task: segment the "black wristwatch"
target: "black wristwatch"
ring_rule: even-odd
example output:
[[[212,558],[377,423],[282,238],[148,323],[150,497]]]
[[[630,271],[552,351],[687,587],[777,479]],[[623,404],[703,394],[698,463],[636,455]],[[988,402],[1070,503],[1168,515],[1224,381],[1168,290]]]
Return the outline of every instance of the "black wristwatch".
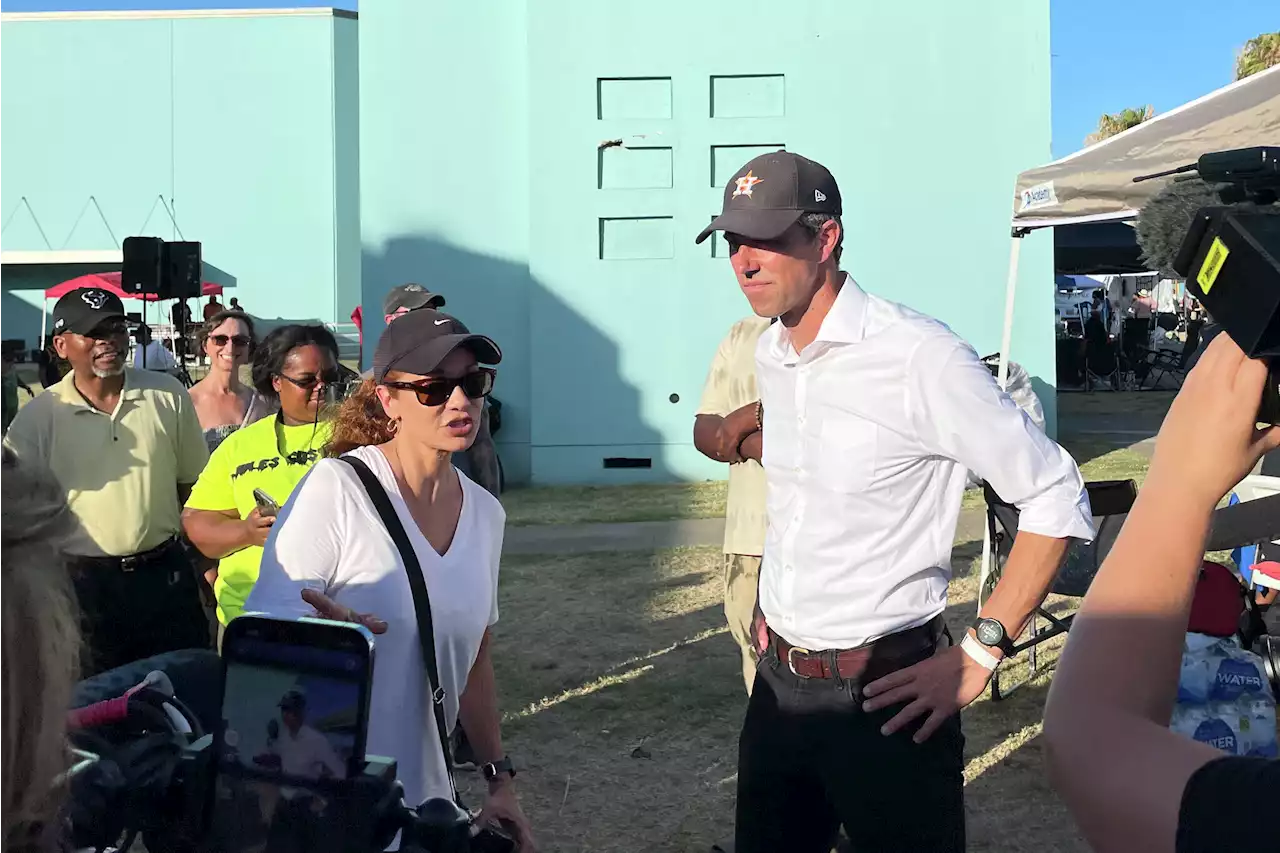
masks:
[[[493,782],[505,773],[509,779],[516,777],[516,771],[510,757],[504,757],[496,762],[483,764],[481,768],[484,778],[487,782]]]
[[[980,617],[971,626],[974,630],[978,641],[983,645],[1001,650],[1006,657],[1014,655],[1014,642],[1008,635],[1003,625],[998,620]]]

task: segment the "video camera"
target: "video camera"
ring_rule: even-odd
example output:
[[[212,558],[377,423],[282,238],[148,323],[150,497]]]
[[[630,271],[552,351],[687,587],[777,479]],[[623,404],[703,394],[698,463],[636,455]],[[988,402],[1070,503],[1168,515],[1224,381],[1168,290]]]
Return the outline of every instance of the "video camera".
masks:
[[[1177,180],[1145,205],[1139,216],[1138,233],[1148,261],[1161,268],[1169,268],[1187,282],[1188,289],[1249,357],[1265,360],[1271,369],[1258,415],[1259,423],[1280,423],[1280,204],[1280,147],[1257,147],[1204,154],[1195,162],[1169,171],[1133,178],[1135,182],[1171,175],[1196,172],[1199,186],[1185,187],[1185,180]],[[1183,234],[1179,248],[1171,258],[1167,253],[1176,237],[1165,240],[1167,233]]]
[[[229,746],[211,730],[221,722],[210,674],[221,676],[222,665],[212,652],[184,651],[159,656],[83,681],[77,690],[77,705],[92,701],[69,714],[69,738],[77,762],[65,779],[68,793],[64,822],[72,849],[128,850],[139,835],[150,853],[228,853],[261,848],[262,838],[240,830],[262,820],[263,798],[248,789],[256,783],[218,773],[217,749]],[[275,788],[276,812],[280,803],[305,804],[312,813],[305,835],[274,831],[267,837],[265,850],[305,850],[309,853],[372,853],[383,850],[400,834],[400,849],[412,853],[508,853],[515,845],[505,834],[477,827],[473,815],[449,799],[431,799],[416,808],[406,806],[394,759],[368,755],[348,778],[295,782]],[[176,695],[175,682],[194,696],[193,708]],[[214,820],[215,813],[236,816],[231,820]],[[134,685],[118,696],[121,683]]]

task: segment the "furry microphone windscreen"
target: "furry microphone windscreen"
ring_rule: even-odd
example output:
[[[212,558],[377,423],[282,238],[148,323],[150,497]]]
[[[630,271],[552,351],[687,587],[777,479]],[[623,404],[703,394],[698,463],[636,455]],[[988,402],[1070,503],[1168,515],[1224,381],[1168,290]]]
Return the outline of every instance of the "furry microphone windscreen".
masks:
[[[1189,230],[1196,211],[1203,207],[1221,205],[1217,185],[1208,184],[1198,178],[1176,180],[1151,197],[1140,209],[1136,227],[1137,242],[1142,251],[1142,259],[1149,269],[1156,270],[1166,277],[1175,279],[1182,278],[1173,268],[1173,263]]]

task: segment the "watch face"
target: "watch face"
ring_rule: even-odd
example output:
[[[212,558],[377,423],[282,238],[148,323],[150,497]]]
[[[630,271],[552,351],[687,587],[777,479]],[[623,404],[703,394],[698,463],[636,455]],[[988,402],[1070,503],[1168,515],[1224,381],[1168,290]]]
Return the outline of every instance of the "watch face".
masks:
[[[975,632],[978,640],[984,645],[994,647],[998,645],[1004,638],[1005,633],[1002,626],[998,621],[990,619],[982,619],[976,625]]]

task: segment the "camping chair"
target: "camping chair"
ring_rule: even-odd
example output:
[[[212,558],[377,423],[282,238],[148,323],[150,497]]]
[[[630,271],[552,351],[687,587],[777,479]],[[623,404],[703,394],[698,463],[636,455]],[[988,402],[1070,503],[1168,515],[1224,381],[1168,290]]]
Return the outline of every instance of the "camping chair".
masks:
[[[1093,542],[1073,541],[1050,591],[1055,594],[1083,598],[1115,540],[1137,495],[1137,485],[1132,479],[1087,483],[1086,487],[1094,517],[1096,533]],[[979,610],[999,579],[1016,537],[1019,514],[1017,507],[1002,500],[988,483],[983,483],[987,508],[987,522],[991,545],[991,560],[984,558],[980,582]],[[1029,651],[1030,670],[1026,680],[1001,688],[999,668],[993,676],[991,683],[993,701],[999,701],[1043,671],[1038,660],[1038,645],[1069,630],[1075,614],[1059,618],[1039,605],[1032,614],[1027,638],[1015,643],[1012,656]],[[1039,623],[1041,619],[1049,623],[1042,628]]]
[[[1139,366],[1135,371],[1137,382],[1137,390],[1159,390],[1160,380],[1165,376],[1169,376],[1176,382],[1176,386],[1180,388],[1186,374],[1184,363],[1189,356],[1184,347],[1182,351],[1162,349],[1157,350],[1141,348],[1138,352]]]
[[[1094,326],[1091,320],[1091,326],[1086,326],[1085,351],[1085,391],[1091,391],[1097,388],[1108,388],[1112,390],[1120,390],[1119,361],[1116,345],[1110,338],[1099,322]]]

